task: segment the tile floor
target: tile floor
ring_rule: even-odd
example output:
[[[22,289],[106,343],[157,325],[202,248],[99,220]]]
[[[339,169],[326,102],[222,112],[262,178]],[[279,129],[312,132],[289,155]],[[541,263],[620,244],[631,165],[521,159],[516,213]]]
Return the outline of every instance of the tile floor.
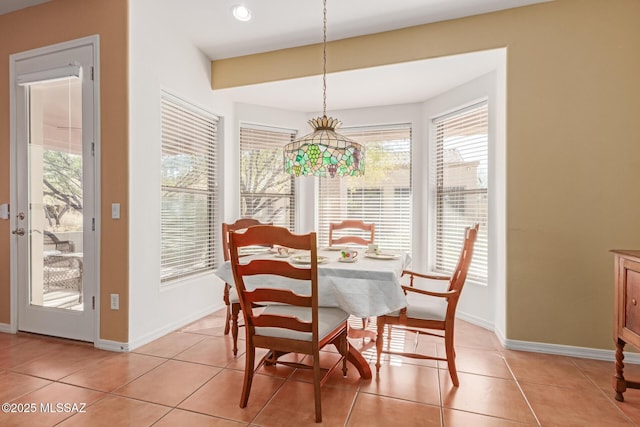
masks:
[[[281,366],[262,368],[254,380],[248,407],[244,409],[238,407],[244,368],[244,341],[240,342],[239,358],[232,357],[230,336],[223,336],[224,312],[218,312],[129,353],[116,353],[98,350],[87,344],[26,334],[0,334],[0,402],[14,402],[13,408],[36,409],[29,413],[0,413],[0,426],[234,426],[294,426],[313,425],[313,394],[309,373]],[[386,357],[379,375],[374,375],[375,348],[359,339],[351,343],[360,348],[374,370],[373,380],[360,380],[355,369],[350,369],[346,379],[337,371],[322,390],[323,426],[635,426],[640,425],[640,390],[627,390],[624,404],[614,400],[611,385],[614,363],[600,361],[505,350],[492,333],[458,320],[456,340],[460,388],[453,388],[445,365],[432,361]],[[443,346],[432,338],[394,332],[391,345],[405,348],[415,342],[423,349],[443,353]],[[629,379],[640,378],[640,365],[627,365],[626,372]],[[336,354],[328,350],[321,356],[329,362]]]

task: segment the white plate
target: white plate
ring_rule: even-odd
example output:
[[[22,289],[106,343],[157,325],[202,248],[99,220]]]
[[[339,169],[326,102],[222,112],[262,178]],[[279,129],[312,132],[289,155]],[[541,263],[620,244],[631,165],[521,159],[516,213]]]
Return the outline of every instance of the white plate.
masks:
[[[339,262],[350,263],[356,262],[358,259],[357,257],[353,258],[345,258],[339,257],[338,260]]]
[[[291,255],[289,254],[280,254],[276,253],[273,255],[277,258],[287,258]]]
[[[310,255],[298,255],[296,256],[291,256],[290,260],[295,263],[305,264],[309,264],[311,263],[311,259]],[[321,263],[327,260],[327,258],[323,256],[317,256],[318,263]]]
[[[331,247],[327,247],[323,248],[324,250],[331,251],[340,251],[344,249],[344,247],[338,246],[329,246]]]
[[[372,253],[365,253],[365,257],[376,259],[388,260],[397,259],[401,256],[400,255],[379,253],[378,254]]]

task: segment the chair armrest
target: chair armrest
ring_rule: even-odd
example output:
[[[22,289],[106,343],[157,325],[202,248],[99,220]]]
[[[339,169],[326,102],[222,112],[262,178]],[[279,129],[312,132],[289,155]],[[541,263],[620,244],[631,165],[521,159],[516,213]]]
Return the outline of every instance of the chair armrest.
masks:
[[[421,273],[415,272],[408,270],[404,270],[402,273],[402,277],[406,274],[411,275],[409,276],[414,276],[422,278],[432,279],[437,280],[449,280],[452,278],[449,276],[442,276],[432,275]]]
[[[420,289],[407,286],[402,286],[402,289],[406,292],[412,292],[430,296],[445,298],[448,298],[456,294],[459,291],[452,290],[444,292],[437,292]]]

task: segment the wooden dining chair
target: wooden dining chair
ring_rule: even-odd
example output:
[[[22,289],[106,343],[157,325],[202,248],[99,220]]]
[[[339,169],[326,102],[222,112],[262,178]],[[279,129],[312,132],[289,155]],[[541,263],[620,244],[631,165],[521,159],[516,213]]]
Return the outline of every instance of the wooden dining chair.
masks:
[[[234,288],[229,284],[225,283],[223,298],[226,308],[226,320],[225,324],[224,335],[228,335],[231,329],[233,340],[233,355],[237,356],[238,319],[239,313],[241,308],[237,294]],[[222,242],[223,256],[225,261],[230,261],[229,232],[243,230],[256,225],[265,225],[256,219],[248,218],[241,218],[232,223],[222,223]],[[272,225],[270,223],[266,225]]]
[[[338,223],[329,223],[329,247],[338,244],[354,243],[366,246],[366,245],[374,243],[375,237],[375,223],[366,223],[360,220],[344,220]],[[368,318],[362,318],[362,330],[366,329],[368,322]],[[338,231],[341,236],[334,238],[334,231]],[[346,233],[355,231],[358,234],[346,234],[342,232],[344,230]],[[368,232],[369,238],[362,237],[363,233],[365,236]]]
[[[454,336],[455,314],[459,298],[466,280],[468,270],[472,257],[479,224],[475,224],[465,229],[464,241],[457,265],[451,277],[425,274],[405,270],[402,275],[409,275],[410,281],[408,286],[402,286],[407,297],[408,305],[401,310],[377,317],[377,334],[376,347],[377,351],[376,372],[380,370],[380,361],[382,353],[386,353],[415,358],[446,361],[452,382],[457,387],[459,383],[455,362]],[[391,328],[395,325],[402,326],[404,330],[444,338],[446,358],[416,353],[384,350],[384,329],[386,324]],[[446,292],[435,292],[420,288],[413,282],[415,278],[450,281]],[[433,330],[442,331],[434,333]]]
[[[339,308],[318,306],[318,266],[316,240],[316,233],[297,235],[282,227],[270,226],[256,226],[247,229],[244,233],[230,232],[231,265],[245,322],[246,336],[245,372],[240,404],[241,409],[247,406],[254,372],[265,363],[279,363],[297,368],[305,368],[313,371],[316,422],[321,422],[322,416],[320,387],[341,363],[343,375],[347,372],[346,364],[349,345],[347,338],[347,320],[350,315]],[[310,264],[299,267],[277,258],[255,259],[243,264],[237,250],[247,245],[279,245],[299,250],[310,251]],[[334,344],[341,356],[329,369],[320,369],[319,350],[330,344]],[[265,287],[249,289],[245,282],[257,275],[278,276],[277,286],[267,288],[260,276],[252,278]],[[311,365],[277,360],[286,353],[297,353],[311,355]],[[308,287],[308,294],[295,293],[285,285],[288,279],[295,279],[296,285],[303,281]],[[267,355],[255,366],[256,348],[269,349]],[[255,308],[256,303],[262,306]]]
[[[375,235],[375,224],[371,223],[366,223],[360,220],[345,220],[339,223],[329,223],[329,246],[340,244],[353,243],[363,245],[374,243]],[[334,232],[338,231],[339,237],[334,237]],[[350,231],[355,232],[354,234],[344,234]],[[369,237],[366,238],[367,233]]]

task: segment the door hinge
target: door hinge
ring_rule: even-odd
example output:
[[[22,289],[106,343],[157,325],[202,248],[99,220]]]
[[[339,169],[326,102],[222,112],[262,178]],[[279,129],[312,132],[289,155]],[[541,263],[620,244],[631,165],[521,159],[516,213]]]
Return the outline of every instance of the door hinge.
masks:
[[[92,309],[95,310],[95,296],[93,296],[92,299]]]
[[[94,68],[95,67],[91,66],[91,70],[90,75],[91,75],[90,77],[93,82],[94,78]]]
[[[91,155],[94,156],[95,156],[95,142],[92,142],[91,145]]]
[[[95,218],[92,218],[92,231],[95,231]]]

